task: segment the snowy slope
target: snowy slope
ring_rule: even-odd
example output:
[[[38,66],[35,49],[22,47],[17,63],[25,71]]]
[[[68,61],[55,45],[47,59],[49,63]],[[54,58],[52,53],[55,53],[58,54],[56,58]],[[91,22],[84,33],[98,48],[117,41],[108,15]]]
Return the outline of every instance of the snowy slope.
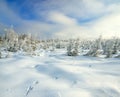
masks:
[[[2,59],[0,59],[0,97],[120,97],[120,60],[118,59],[111,58],[107,59],[102,58],[98,58],[83,56],[72,57],[66,56],[64,51],[60,50],[59,50],[55,52],[46,52],[41,56],[32,57],[19,55],[19,54],[14,55],[12,58]]]

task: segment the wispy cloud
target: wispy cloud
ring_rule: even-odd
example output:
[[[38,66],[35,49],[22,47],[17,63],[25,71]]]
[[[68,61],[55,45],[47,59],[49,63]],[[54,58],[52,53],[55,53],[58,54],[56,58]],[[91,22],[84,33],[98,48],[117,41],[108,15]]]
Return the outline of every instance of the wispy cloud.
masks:
[[[48,20],[54,23],[56,23],[66,25],[73,25],[77,24],[77,20],[74,18],[69,17],[61,13],[57,12],[51,12],[48,17]]]

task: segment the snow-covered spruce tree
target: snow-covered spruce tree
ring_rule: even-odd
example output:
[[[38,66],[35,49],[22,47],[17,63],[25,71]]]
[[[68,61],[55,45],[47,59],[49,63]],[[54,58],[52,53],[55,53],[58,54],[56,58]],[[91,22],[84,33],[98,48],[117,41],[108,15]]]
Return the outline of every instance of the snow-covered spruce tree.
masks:
[[[79,51],[78,52],[79,46],[79,39],[76,39],[75,43],[74,44],[73,56],[77,56]]]
[[[105,39],[101,41],[103,42],[101,43],[103,51],[103,55],[105,55],[107,51],[106,43],[107,44]]]
[[[106,46],[105,44],[106,48],[105,46],[105,52],[104,50],[106,57],[107,58],[108,58],[112,57],[113,47],[113,40],[110,39],[106,41]]]
[[[56,41],[56,48],[59,49],[61,48],[61,42],[58,38]]]
[[[18,48],[19,50],[23,50],[24,47],[23,46],[25,45],[26,39],[25,41],[26,35],[24,34],[20,34],[18,38]]]
[[[118,42],[120,40],[116,39],[115,38],[113,46],[113,50],[112,54],[117,54],[119,45]]]
[[[108,58],[112,57],[112,52],[111,48],[109,48],[107,49],[106,58]]]
[[[78,39],[75,41],[74,41],[70,39],[69,42],[69,43],[67,47],[67,55],[70,56],[77,56],[78,54],[78,50],[79,42],[78,44],[79,40]]]
[[[72,52],[73,46],[72,48],[73,44],[71,39],[70,38],[69,43],[67,47],[67,54],[68,56],[72,56]]]
[[[24,40],[24,44],[22,48],[24,52],[25,52],[29,55],[32,55],[33,48],[32,47],[32,43],[31,34],[29,33],[30,34],[25,34]]]
[[[48,41],[47,40],[43,40],[43,44],[42,42],[43,46],[42,48],[45,50],[48,50],[49,46]]]
[[[18,35],[12,27],[9,29],[4,30],[6,31],[5,34],[5,38],[4,36],[5,42],[5,47],[6,47],[8,51],[12,52],[16,52],[18,49]]]
[[[104,53],[102,54],[106,55],[106,58],[109,58],[113,56],[113,55],[118,53],[119,51],[119,39],[115,38],[111,39],[104,40],[104,43],[102,44]]]
[[[87,54],[84,55],[86,56],[92,56],[96,57],[97,55],[97,47],[96,49],[95,44],[92,44],[91,48],[90,49],[87,53]]]
[[[93,43],[88,45],[92,45],[90,47],[90,49],[87,54],[84,55],[87,56],[91,56],[96,57],[100,54],[102,54],[102,46],[101,45],[102,37],[100,36],[99,38],[92,42]]]
[[[50,46],[50,51],[54,51],[55,49],[55,44],[54,39],[51,39]]]

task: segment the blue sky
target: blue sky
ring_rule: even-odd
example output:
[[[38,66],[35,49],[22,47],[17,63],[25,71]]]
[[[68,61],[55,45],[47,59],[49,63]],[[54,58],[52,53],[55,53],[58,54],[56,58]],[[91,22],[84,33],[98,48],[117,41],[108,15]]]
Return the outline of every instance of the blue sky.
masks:
[[[120,14],[120,1],[118,0],[0,0],[0,24],[3,25],[8,26],[13,25],[17,32],[32,33],[34,33],[38,35],[42,38],[60,37],[65,38],[83,37],[84,36],[85,38],[90,37],[97,37],[100,35],[102,35],[107,38],[107,37],[116,36],[120,36],[120,23],[119,25],[120,19],[119,20]]]

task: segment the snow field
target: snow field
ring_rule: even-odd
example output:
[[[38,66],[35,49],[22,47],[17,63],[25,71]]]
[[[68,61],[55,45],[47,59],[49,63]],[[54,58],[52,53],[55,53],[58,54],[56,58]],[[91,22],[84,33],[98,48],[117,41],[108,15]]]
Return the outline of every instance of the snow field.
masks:
[[[77,57],[66,56],[63,51],[59,51],[59,50],[55,52],[45,52],[40,56],[31,57],[27,56],[23,56],[19,54],[13,55],[13,57],[11,58],[4,59],[0,59],[0,97],[120,97],[120,60],[116,58],[107,58],[109,59],[91,57],[83,56],[75,56]]]

